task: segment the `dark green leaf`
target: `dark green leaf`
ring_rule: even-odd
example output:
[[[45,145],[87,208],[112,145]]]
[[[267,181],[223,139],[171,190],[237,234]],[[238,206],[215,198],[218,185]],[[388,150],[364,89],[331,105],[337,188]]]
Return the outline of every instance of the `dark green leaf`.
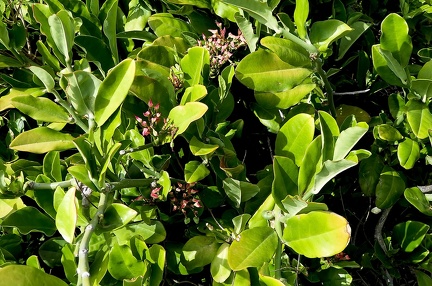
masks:
[[[31,232],[42,232],[49,236],[51,236],[55,233],[56,229],[54,221],[50,218],[42,213],[34,207],[25,207],[12,213],[4,219],[1,225],[4,227],[15,227],[23,234],[27,234]]]

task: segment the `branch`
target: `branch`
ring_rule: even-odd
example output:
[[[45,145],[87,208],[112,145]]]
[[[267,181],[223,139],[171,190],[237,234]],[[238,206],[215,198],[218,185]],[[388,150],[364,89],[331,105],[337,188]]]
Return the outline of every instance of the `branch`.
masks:
[[[380,246],[386,255],[388,254],[387,248],[385,244],[384,240],[382,236],[382,230],[386,220],[390,212],[392,207],[388,207],[390,208],[385,209],[382,214],[376,226],[374,236]],[[386,281],[389,286],[393,286],[394,285],[392,276],[389,273],[387,269],[383,268],[385,273],[385,277]]]
[[[424,186],[416,186],[424,193],[432,192],[432,185],[428,185]]]
[[[326,92],[331,115],[336,118],[336,110],[334,102],[334,91],[328,79],[327,75],[322,68],[322,61],[319,57],[313,60],[313,61],[315,65],[315,69],[316,71],[319,75],[324,83],[324,85]]]
[[[347,92],[335,92],[332,94],[340,96],[349,95],[363,94],[368,92],[371,90],[369,89],[364,89],[366,90],[362,90]]]
[[[58,182],[48,183],[37,183],[33,181],[30,181],[26,182],[23,188],[25,191],[29,189],[34,190],[54,190],[58,187],[64,188],[68,188],[72,186],[76,186],[76,180],[74,179],[70,179],[70,180]]]
[[[119,182],[112,182],[110,183],[111,187],[110,191],[114,191],[126,188],[138,187],[142,187],[150,185],[156,179],[150,178],[146,179],[124,179]]]

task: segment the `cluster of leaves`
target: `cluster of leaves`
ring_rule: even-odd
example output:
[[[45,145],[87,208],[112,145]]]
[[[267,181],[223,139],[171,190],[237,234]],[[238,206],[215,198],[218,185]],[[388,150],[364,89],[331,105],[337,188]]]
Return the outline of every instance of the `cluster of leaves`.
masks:
[[[0,281],[6,285],[173,285],[184,283],[199,285],[357,285],[432,284],[432,236],[431,232],[432,152],[432,63],[430,23],[432,8],[430,1],[280,0],[130,0],[64,0],[24,1],[0,0],[0,54]]]

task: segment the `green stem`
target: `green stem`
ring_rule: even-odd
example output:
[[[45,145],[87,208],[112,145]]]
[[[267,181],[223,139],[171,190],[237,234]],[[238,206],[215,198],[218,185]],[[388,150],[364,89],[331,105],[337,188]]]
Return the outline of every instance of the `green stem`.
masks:
[[[314,61],[316,71],[324,82],[324,86],[327,94],[327,98],[330,110],[331,113],[333,117],[336,117],[336,110],[334,102],[334,91],[330,83],[326,74],[322,68],[322,61],[320,58],[316,58]]]
[[[120,156],[121,156],[135,152],[141,151],[147,149],[154,147],[156,145],[152,142],[135,148],[130,148],[125,150],[121,150],[120,152]]]
[[[86,227],[81,241],[79,245],[78,262],[78,267],[77,271],[78,275],[78,281],[77,286],[91,286],[90,277],[90,269],[88,259],[89,245],[91,237],[103,215],[107,207],[108,202],[109,198],[107,193],[100,193],[99,205],[96,213],[89,224]]]
[[[282,224],[283,222],[281,221],[282,217],[281,208],[280,210],[279,206],[275,205],[273,212],[274,212],[275,219],[274,224],[275,230],[278,235],[278,240],[277,247],[274,259],[275,274],[275,278],[278,279],[282,278],[281,273],[281,259],[283,247],[284,240],[283,237]]]
[[[88,133],[88,126],[76,115],[74,111],[67,102],[68,101],[63,100],[60,95],[56,90],[52,90],[49,92],[53,93],[56,98],[56,101],[64,108],[65,108],[72,117],[77,125],[86,133]]]
[[[279,280],[282,277],[281,272],[281,264],[282,248],[282,244],[279,238],[276,251],[274,260],[275,272],[275,278]]]
[[[77,185],[76,184],[76,180],[75,179],[71,179],[71,180],[49,183],[37,183],[33,181],[29,181],[23,186],[24,190],[30,189],[35,190],[55,190],[57,187],[66,188]]]

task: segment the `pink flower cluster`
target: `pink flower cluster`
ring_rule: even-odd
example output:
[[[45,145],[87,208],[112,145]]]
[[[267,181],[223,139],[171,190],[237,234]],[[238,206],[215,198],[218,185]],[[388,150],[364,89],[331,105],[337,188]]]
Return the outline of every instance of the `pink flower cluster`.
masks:
[[[201,208],[202,206],[201,202],[198,196],[198,191],[194,187],[195,183],[187,184],[177,183],[177,187],[173,188],[173,190],[169,194],[169,199],[173,207],[172,210],[175,211],[181,211],[187,218],[187,211],[188,209],[192,211],[196,218],[198,214],[197,208]]]
[[[135,117],[137,121],[142,127],[142,136],[151,136],[155,138],[168,135],[173,137],[178,130],[166,118],[162,118],[159,111],[160,107],[160,104],[154,104],[151,98],[148,103],[149,110],[143,113],[144,119],[140,117],[136,116]]]
[[[216,23],[219,29],[217,30],[208,30],[213,34],[208,38],[203,34],[203,42],[199,43],[200,46],[202,46],[208,50],[210,54],[210,62],[211,76],[215,77],[219,74],[220,70],[225,63],[229,61],[234,52],[241,47],[246,45],[246,41],[240,30],[238,30],[238,34],[237,36],[230,33],[226,34],[226,28],[222,28],[222,23]]]

